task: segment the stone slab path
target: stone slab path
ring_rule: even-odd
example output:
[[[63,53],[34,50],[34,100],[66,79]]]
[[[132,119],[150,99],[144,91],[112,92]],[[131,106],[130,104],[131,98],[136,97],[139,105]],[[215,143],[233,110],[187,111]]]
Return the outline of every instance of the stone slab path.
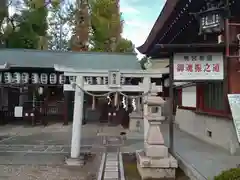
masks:
[[[119,167],[119,156],[118,152],[113,152],[111,153],[107,153],[105,163],[104,174],[104,178],[102,179],[107,180],[119,180],[119,176],[120,172]]]
[[[112,136],[108,134],[101,133],[100,135],[103,135],[103,145],[104,145],[106,149],[105,156],[102,156],[106,159],[103,159],[104,163],[104,165],[102,170],[101,179],[99,176],[99,180],[123,180],[124,178],[125,177],[121,177],[123,169],[121,165],[122,164],[122,160],[120,154],[120,147],[124,144],[121,136]]]

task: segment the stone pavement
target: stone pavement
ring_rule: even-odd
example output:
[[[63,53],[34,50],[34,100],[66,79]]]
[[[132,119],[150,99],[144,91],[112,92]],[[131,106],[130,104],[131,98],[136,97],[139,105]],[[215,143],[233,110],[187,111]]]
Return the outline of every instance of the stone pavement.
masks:
[[[240,156],[235,156],[231,155],[225,150],[219,147],[214,146],[200,140],[186,133],[175,127],[174,130],[174,136],[175,156],[180,160],[180,164],[185,168],[185,173],[193,179],[202,179],[204,180],[213,179],[214,176],[218,175],[221,171],[236,167],[240,162]],[[163,133],[166,143],[168,143],[168,125],[164,124],[162,130],[163,128]]]
[[[86,180],[91,179],[93,173],[96,173],[96,168],[93,172],[93,167],[98,167],[94,159],[94,161],[89,160],[83,168],[65,166],[65,158],[69,155],[71,138],[71,126],[63,126],[60,124],[55,124],[46,127],[38,126],[34,127],[16,126],[8,125],[0,127],[0,180],[28,180],[26,179],[39,180]],[[101,128],[93,127],[83,128],[82,132],[83,136],[82,141],[83,145],[82,151],[86,151],[89,152],[93,143],[97,140],[96,135]]]
[[[11,166],[9,169],[14,168],[26,167],[25,171],[31,171],[36,172],[32,166],[44,166],[43,170],[47,166],[51,166],[53,172],[58,170],[56,169],[61,169],[64,162],[65,156],[69,154],[70,150],[71,134],[71,125],[67,126],[57,124],[46,127],[37,126],[35,127],[13,126],[8,125],[0,127],[0,175],[4,176],[3,169],[8,169],[3,167]],[[174,141],[176,156],[179,160],[186,173],[192,177],[194,176],[201,180],[211,179],[223,170],[235,167],[240,163],[240,156],[233,156],[223,149],[208,144],[176,128],[175,127]],[[95,125],[84,125],[82,129],[82,140],[83,148],[87,151],[91,150],[91,146],[97,141],[99,144],[103,141],[97,136],[100,133],[114,134],[118,135],[124,129],[117,127],[107,127]],[[127,139],[124,144],[120,149],[121,152],[128,152],[133,153],[138,149],[143,149],[143,132],[140,133],[136,132],[127,132]],[[161,128],[165,139],[166,144],[168,144],[168,125],[163,124]],[[69,173],[75,170],[61,170]],[[79,169],[77,175],[82,171]],[[0,180],[5,179],[0,176]]]

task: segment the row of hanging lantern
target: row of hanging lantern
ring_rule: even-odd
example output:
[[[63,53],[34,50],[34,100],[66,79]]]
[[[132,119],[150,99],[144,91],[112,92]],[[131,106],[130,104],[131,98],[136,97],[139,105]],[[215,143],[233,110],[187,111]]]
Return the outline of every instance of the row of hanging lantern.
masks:
[[[39,73],[41,74],[35,73],[30,73],[22,72],[24,73],[14,72],[15,73],[7,72],[3,72],[5,73],[0,73],[0,83],[11,84],[11,83],[16,84],[20,84],[20,83],[24,84],[28,84],[31,79],[31,81],[32,84],[55,84],[59,83],[60,84],[64,84],[66,81],[66,77],[62,74],[58,75],[55,73],[46,74],[48,73]],[[108,85],[108,77],[96,77],[96,81],[97,85],[102,85],[100,84]],[[94,84],[94,77],[85,77],[85,84],[89,84],[90,85]],[[76,77],[74,76],[69,76],[69,79],[70,83],[75,82],[76,82]],[[126,80],[124,77],[121,77],[121,84],[125,84]]]
[[[11,83],[16,84],[20,84],[20,83],[24,84],[28,84],[31,79],[31,81],[32,84],[55,84],[59,83],[60,84],[64,84],[65,82],[65,77],[63,74],[57,75],[56,73],[52,73],[48,74],[44,73],[39,74],[37,73],[25,73],[27,72],[22,73],[16,72],[12,73],[8,72],[3,72],[5,73],[0,73],[0,83],[11,84]]]
[[[105,77],[92,77],[88,76],[90,77],[85,77],[85,84],[89,84],[90,85],[94,84],[94,78],[96,79],[96,80],[97,85],[108,85],[108,83],[109,81],[107,76]],[[125,84],[126,80],[126,78],[122,77],[121,78],[121,83],[122,85]],[[70,81],[71,83],[71,78]]]

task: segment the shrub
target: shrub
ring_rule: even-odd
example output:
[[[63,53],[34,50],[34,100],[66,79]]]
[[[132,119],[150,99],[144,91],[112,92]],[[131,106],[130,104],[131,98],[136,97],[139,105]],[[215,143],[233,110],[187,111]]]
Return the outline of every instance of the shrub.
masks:
[[[240,180],[240,168],[232,168],[232,169],[225,171],[221,172],[221,174],[218,174],[220,175],[214,177],[214,180]]]

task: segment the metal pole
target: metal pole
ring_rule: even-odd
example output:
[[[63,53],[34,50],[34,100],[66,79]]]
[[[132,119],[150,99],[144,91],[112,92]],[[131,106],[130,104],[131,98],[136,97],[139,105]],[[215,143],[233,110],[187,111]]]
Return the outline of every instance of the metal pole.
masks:
[[[169,60],[170,60],[169,65],[169,94],[170,102],[169,119],[169,145],[170,153],[174,154],[174,108],[173,110],[174,106],[174,93],[173,88],[174,78],[173,71],[174,73],[173,66],[173,54],[172,54]]]

